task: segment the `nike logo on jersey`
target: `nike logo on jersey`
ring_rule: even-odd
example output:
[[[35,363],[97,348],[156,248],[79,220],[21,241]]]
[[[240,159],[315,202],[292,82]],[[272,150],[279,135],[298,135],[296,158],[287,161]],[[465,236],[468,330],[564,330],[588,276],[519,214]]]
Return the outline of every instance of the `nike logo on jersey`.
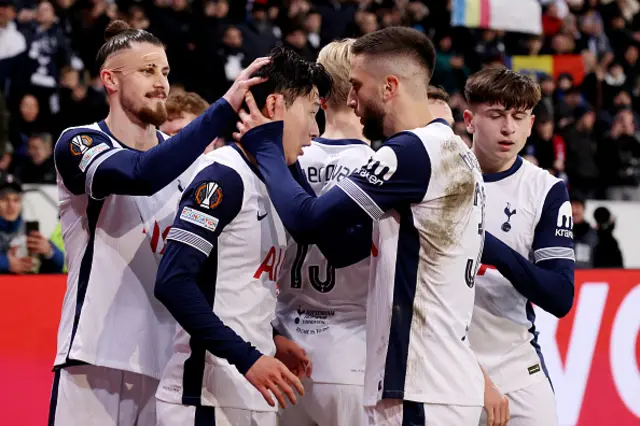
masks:
[[[269,213],[264,213],[262,216],[259,211],[258,213],[257,211],[257,219],[258,221],[262,221],[268,214]]]

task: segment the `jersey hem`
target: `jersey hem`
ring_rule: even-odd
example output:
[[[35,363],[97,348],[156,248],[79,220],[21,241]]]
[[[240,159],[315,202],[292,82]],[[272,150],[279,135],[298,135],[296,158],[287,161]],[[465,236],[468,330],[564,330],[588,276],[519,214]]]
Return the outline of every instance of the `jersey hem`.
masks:
[[[155,373],[143,368],[131,368],[134,367],[141,367],[139,366],[131,366],[130,364],[126,364],[115,362],[100,362],[96,360],[90,360],[89,357],[72,357],[68,356],[62,362],[56,361],[54,365],[54,370],[72,366],[86,364],[98,367],[109,368],[134,373],[143,375],[154,379],[160,381],[162,374],[157,372]]]

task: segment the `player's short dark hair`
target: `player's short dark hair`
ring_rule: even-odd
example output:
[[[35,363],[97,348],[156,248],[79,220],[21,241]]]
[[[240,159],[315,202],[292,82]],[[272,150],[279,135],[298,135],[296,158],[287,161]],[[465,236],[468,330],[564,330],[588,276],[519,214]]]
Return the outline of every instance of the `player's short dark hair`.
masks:
[[[102,67],[107,58],[111,55],[119,51],[132,48],[132,43],[148,43],[165,48],[163,43],[154,35],[144,30],[138,29],[134,29],[125,22],[121,20],[114,20],[106,28],[104,34],[105,42],[100,48],[96,57],[96,65],[98,70]]]
[[[410,58],[426,69],[428,79],[430,80],[435,67],[436,52],[432,42],[426,35],[419,31],[408,27],[389,27],[362,36],[355,41],[352,47],[352,53],[355,55],[366,55],[376,57],[388,56],[389,57],[401,57]]]
[[[320,97],[326,97],[330,94],[332,86],[332,78],[322,65],[307,61],[291,49],[277,46],[270,54],[271,61],[255,72],[253,76],[268,77],[267,81],[252,87],[251,91],[259,108],[263,108],[269,95],[274,93],[283,94],[286,106],[290,106],[298,97],[309,95],[315,86],[318,90]]]
[[[430,85],[428,87],[427,95],[429,99],[440,101],[444,102],[448,104],[450,101],[450,97],[449,95],[443,88]]]
[[[505,68],[488,68],[472,74],[467,80],[464,91],[465,99],[470,106],[486,103],[491,105],[496,104],[501,104],[506,110],[513,109],[525,111],[533,109],[541,98],[541,92],[538,84],[526,76]]]

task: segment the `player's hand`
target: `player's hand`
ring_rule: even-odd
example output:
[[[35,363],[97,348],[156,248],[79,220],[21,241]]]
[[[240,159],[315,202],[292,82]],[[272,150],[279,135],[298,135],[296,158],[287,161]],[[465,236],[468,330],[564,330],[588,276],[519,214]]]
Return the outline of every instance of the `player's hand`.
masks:
[[[487,416],[487,426],[506,426],[510,418],[509,406],[509,402],[507,397],[503,395],[500,391],[489,378],[486,374],[485,377],[484,406]]]
[[[251,77],[255,72],[270,61],[270,57],[262,57],[255,60],[245,69],[241,72],[232,85],[223,97],[232,107],[237,112],[240,110],[246,94],[250,87],[267,81],[267,78],[261,77]]]
[[[238,131],[233,134],[234,139],[239,142],[248,131],[258,126],[277,121],[282,121],[284,117],[284,97],[281,95],[275,95],[272,118],[266,117],[258,107],[253,96],[249,90],[245,96],[245,101],[249,110],[250,111],[240,110],[239,113],[240,120],[236,126]]]
[[[33,259],[30,257],[19,257],[15,255],[15,248],[11,249],[7,252],[7,256],[9,265],[9,271],[15,274],[25,274],[30,272],[33,267]]]
[[[30,252],[31,253],[36,255],[49,256],[52,254],[52,248],[51,244],[41,233],[37,231],[32,231],[27,237],[27,247]]]
[[[287,366],[292,373],[301,378],[305,375],[311,378],[312,368],[312,362],[305,350],[301,346],[289,339],[280,335],[274,336],[274,340],[276,347],[276,352],[275,357]]]
[[[296,403],[296,396],[293,389],[294,387],[300,395],[304,395],[304,389],[299,378],[294,375],[284,364],[275,358],[263,355],[255,362],[245,375],[248,381],[259,391],[270,406],[275,406],[271,393],[275,396],[282,408],[286,408],[286,401],[284,395],[295,405]]]

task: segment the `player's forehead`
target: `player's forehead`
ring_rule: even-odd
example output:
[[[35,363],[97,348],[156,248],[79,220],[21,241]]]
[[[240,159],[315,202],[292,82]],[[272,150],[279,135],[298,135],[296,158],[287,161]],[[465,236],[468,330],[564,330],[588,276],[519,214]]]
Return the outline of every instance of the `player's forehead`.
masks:
[[[110,56],[105,63],[105,68],[133,68],[152,67],[161,70],[167,70],[169,65],[166,53],[163,47],[145,42],[132,42],[130,48],[119,51]]]
[[[310,108],[319,107],[320,103],[319,90],[314,86],[310,92],[305,94],[302,94],[294,99],[292,106],[300,105],[306,108]]]
[[[350,62],[350,66],[349,79],[352,84],[355,82],[362,82],[370,74],[366,72],[368,60],[365,55],[352,55]]]

